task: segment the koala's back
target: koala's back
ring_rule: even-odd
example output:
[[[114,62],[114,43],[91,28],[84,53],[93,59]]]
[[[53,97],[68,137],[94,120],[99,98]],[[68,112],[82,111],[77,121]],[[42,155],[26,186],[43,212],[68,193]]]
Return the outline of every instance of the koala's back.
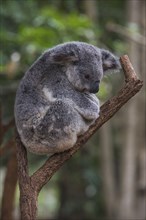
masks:
[[[36,153],[43,154],[58,152],[66,150],[72,147],[76,143],[77,137],[85,132],[88,128],[90,124],[87,126],[82,117],[75,108],[75,103],[73,99],[73,93],[64,95],[64,90],[59,93],[55,93],[49,88],[44,87],[42,91],[38,92],[36,99],[34,94],[36,91],[28,95],[28,97],[23,99],[23,104],[18,105],[16,104],[15,110],[15,115],[17,127],[19,133],[22,141],[29,151]]]
[[[61,65],[52,63],[49,60],[49,53],[53,53],[54,49],[45,54],[40,57],[25,74],[20,84],[16,95],[15,108],[15,117],[17,129],[23,143],[28,150],[39,154],[43,154],[60,152],[71,148],[76,143],[77,137],[85,132],[98,116],[99,110],[99,102],[95,95],[78,91],[68,80],[66,74],[66,69]]]

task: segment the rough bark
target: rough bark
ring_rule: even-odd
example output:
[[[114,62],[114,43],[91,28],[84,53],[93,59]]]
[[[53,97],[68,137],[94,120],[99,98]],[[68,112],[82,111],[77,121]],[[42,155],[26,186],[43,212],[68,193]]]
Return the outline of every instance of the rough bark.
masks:
[[[35,184],[32,184],[31,179],[29,176],[28,167],[27,153],[26,149],[21,142],[19,137],[17,133],[16,139],[17,147],[17,155],[18,171],[18,175],[20,191],[20,201],[21,219],[24,220],[34,220],[36,219],[37,205],[37,194],[35,188]]]
[[[4,182],[4,187],[2,201],[1,216],[1,220],[13,220],[14,218],[13,213],[14,205],[15,193],[17,181],[17,170],[16,153],[15,144],[14,140],[10,143],[14,146],[13,147],[7,166],[6,174]]]
[[[55,154],[48,159],[43,166],[36,171],[32,176],[29,176],[28,171],[27,153],[25,148],[22,143],[17,132],[17,138],[16,136],[17,150],[18,174],[20,190],[20,196],[21,218],[23,220],[35,220],[37,211],[37,197],[39,193],[42,188],[50,179],[53,175],[72,155],[77,152],[97,130],[107,121],[131,98],[140,90],[143,84],[137,77],[129,60],[127,55],[121,57],[121,62],[126,78],[126,83],[116,96],[107,101],[104,105],[101,106],[100,116],[84,135],[80,136],[77,141],[74,147],[69,150],[62,153]]]

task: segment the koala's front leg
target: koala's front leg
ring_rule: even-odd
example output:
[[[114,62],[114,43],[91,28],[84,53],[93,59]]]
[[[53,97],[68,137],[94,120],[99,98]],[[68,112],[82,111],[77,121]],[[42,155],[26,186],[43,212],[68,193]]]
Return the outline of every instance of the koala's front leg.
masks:
[[[89,121],[94,121],[99,117],[100,107],[99,101],[97,97],[95,95],[91,94],[86,94],[86,98],[82,99],[82,103],[76,103],[75,107],[76,111],[78,111],[79,114],[85,119]]]
[[[85,119],[89,121],[91,121],[96,120],[99,116],[99,108],[95,110],[91,109],[88,109],[80,108],[77,106],[75,106],[75,108],[80,115]]]

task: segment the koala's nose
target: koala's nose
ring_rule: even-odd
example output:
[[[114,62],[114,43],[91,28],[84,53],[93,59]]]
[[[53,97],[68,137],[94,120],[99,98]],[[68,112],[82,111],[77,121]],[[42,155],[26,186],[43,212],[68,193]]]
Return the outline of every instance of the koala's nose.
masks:
[[[99,85],[100,81],[96,81],[93,85],[91,89],[90,90],[91,93],[97,93],[99,90]]]

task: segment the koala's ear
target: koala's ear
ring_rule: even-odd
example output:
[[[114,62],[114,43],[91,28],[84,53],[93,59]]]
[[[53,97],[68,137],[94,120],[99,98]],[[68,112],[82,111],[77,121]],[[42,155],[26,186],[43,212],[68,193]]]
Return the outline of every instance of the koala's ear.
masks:
[[[51,54],[51,61],[54,63],[62,64],[72,62],[80,60],[78,58],[72,50],[71,52],[65,53],[60,53],[62,52]]]
[[[107,51],[108,50],[101,49],[101,53],[102,59],[103,71],[105,75],[108,71],[113,70],[117,70],[117,71],[121,69],[121,65],[118,57],[114,56],[111,52]]]

